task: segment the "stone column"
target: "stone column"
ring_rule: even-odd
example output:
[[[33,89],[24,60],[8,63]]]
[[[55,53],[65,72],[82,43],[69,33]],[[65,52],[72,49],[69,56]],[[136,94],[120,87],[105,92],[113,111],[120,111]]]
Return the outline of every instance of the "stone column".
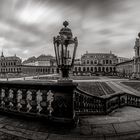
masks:
[[[133,67],[133,71],[132,78],[136,78],[136,57],[134,58]]]

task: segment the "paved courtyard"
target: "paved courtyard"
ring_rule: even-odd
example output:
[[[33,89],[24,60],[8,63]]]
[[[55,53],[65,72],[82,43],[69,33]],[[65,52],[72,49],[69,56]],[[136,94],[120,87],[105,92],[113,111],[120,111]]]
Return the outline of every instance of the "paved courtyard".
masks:
[[[25,140],[29,139],[34,140],[60,140],[64,139],[69,140],[78,140],[83,139],[81,140],[88,139],[86,140],[93,139],[99,139],[103,140],[108,139],[131,139],[139,139],[140,137],[140,109],[131,107],[123,107],[125,108],[118,109],[108,115],[92,116],[86,116],[80,117],[79,123],[76,128],[72,128],[67,126],[61,125],[51,124],[47,122],[40,121],[34,120],[29,120],[31,119],[26,120],[21,118],[9,117],[4,115],[0,115],[0,139],[11,140]]]

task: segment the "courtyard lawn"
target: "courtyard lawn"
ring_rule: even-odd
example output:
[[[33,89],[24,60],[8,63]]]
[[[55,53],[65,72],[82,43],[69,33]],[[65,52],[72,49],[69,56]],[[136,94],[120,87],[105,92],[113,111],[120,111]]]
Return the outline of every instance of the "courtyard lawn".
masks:
[[[77,85],[79,85],[78,88],[82,90],[95,96],[100,96],[108,94],[112,94],[116,92],[104,82],[81,82]]]
[[[138,91],[140,91],[140,82],[121,82],[122,84],[126,84],[125,85],[130,87]]]

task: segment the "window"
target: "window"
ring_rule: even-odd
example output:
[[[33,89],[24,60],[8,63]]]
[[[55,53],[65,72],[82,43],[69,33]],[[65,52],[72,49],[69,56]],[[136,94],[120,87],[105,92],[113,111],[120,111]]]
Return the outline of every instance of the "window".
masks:
[[[108,64],[108,60],[106,60],[106,64]]]
[[[86,70],[86,68],[84,66],[83,69],[84,73]]]
[[[95,67],[95,73],[97,71],[97,67]]]
[[[89,64],[89,60],[87,60],[87,64]]]
[[[78,70],[81,71],[81,67],[79,67]]]
[[[83,61],[83,64],[85,64],[85,61]]]
[[[95,59],[94,64],[97,64],[97,60],[96,61]]]
[[[91,60],[90,64],[91,62],[91,66],[93,64],[93,60]]]

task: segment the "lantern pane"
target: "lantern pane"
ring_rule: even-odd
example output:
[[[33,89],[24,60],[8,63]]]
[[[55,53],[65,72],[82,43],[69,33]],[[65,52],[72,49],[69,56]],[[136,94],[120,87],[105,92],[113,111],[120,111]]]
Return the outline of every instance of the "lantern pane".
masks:
[[[69,44],[67,51],[68,60],[67,61],[67,65],[71,65],[72,63],[73,55],[75,44]]]

